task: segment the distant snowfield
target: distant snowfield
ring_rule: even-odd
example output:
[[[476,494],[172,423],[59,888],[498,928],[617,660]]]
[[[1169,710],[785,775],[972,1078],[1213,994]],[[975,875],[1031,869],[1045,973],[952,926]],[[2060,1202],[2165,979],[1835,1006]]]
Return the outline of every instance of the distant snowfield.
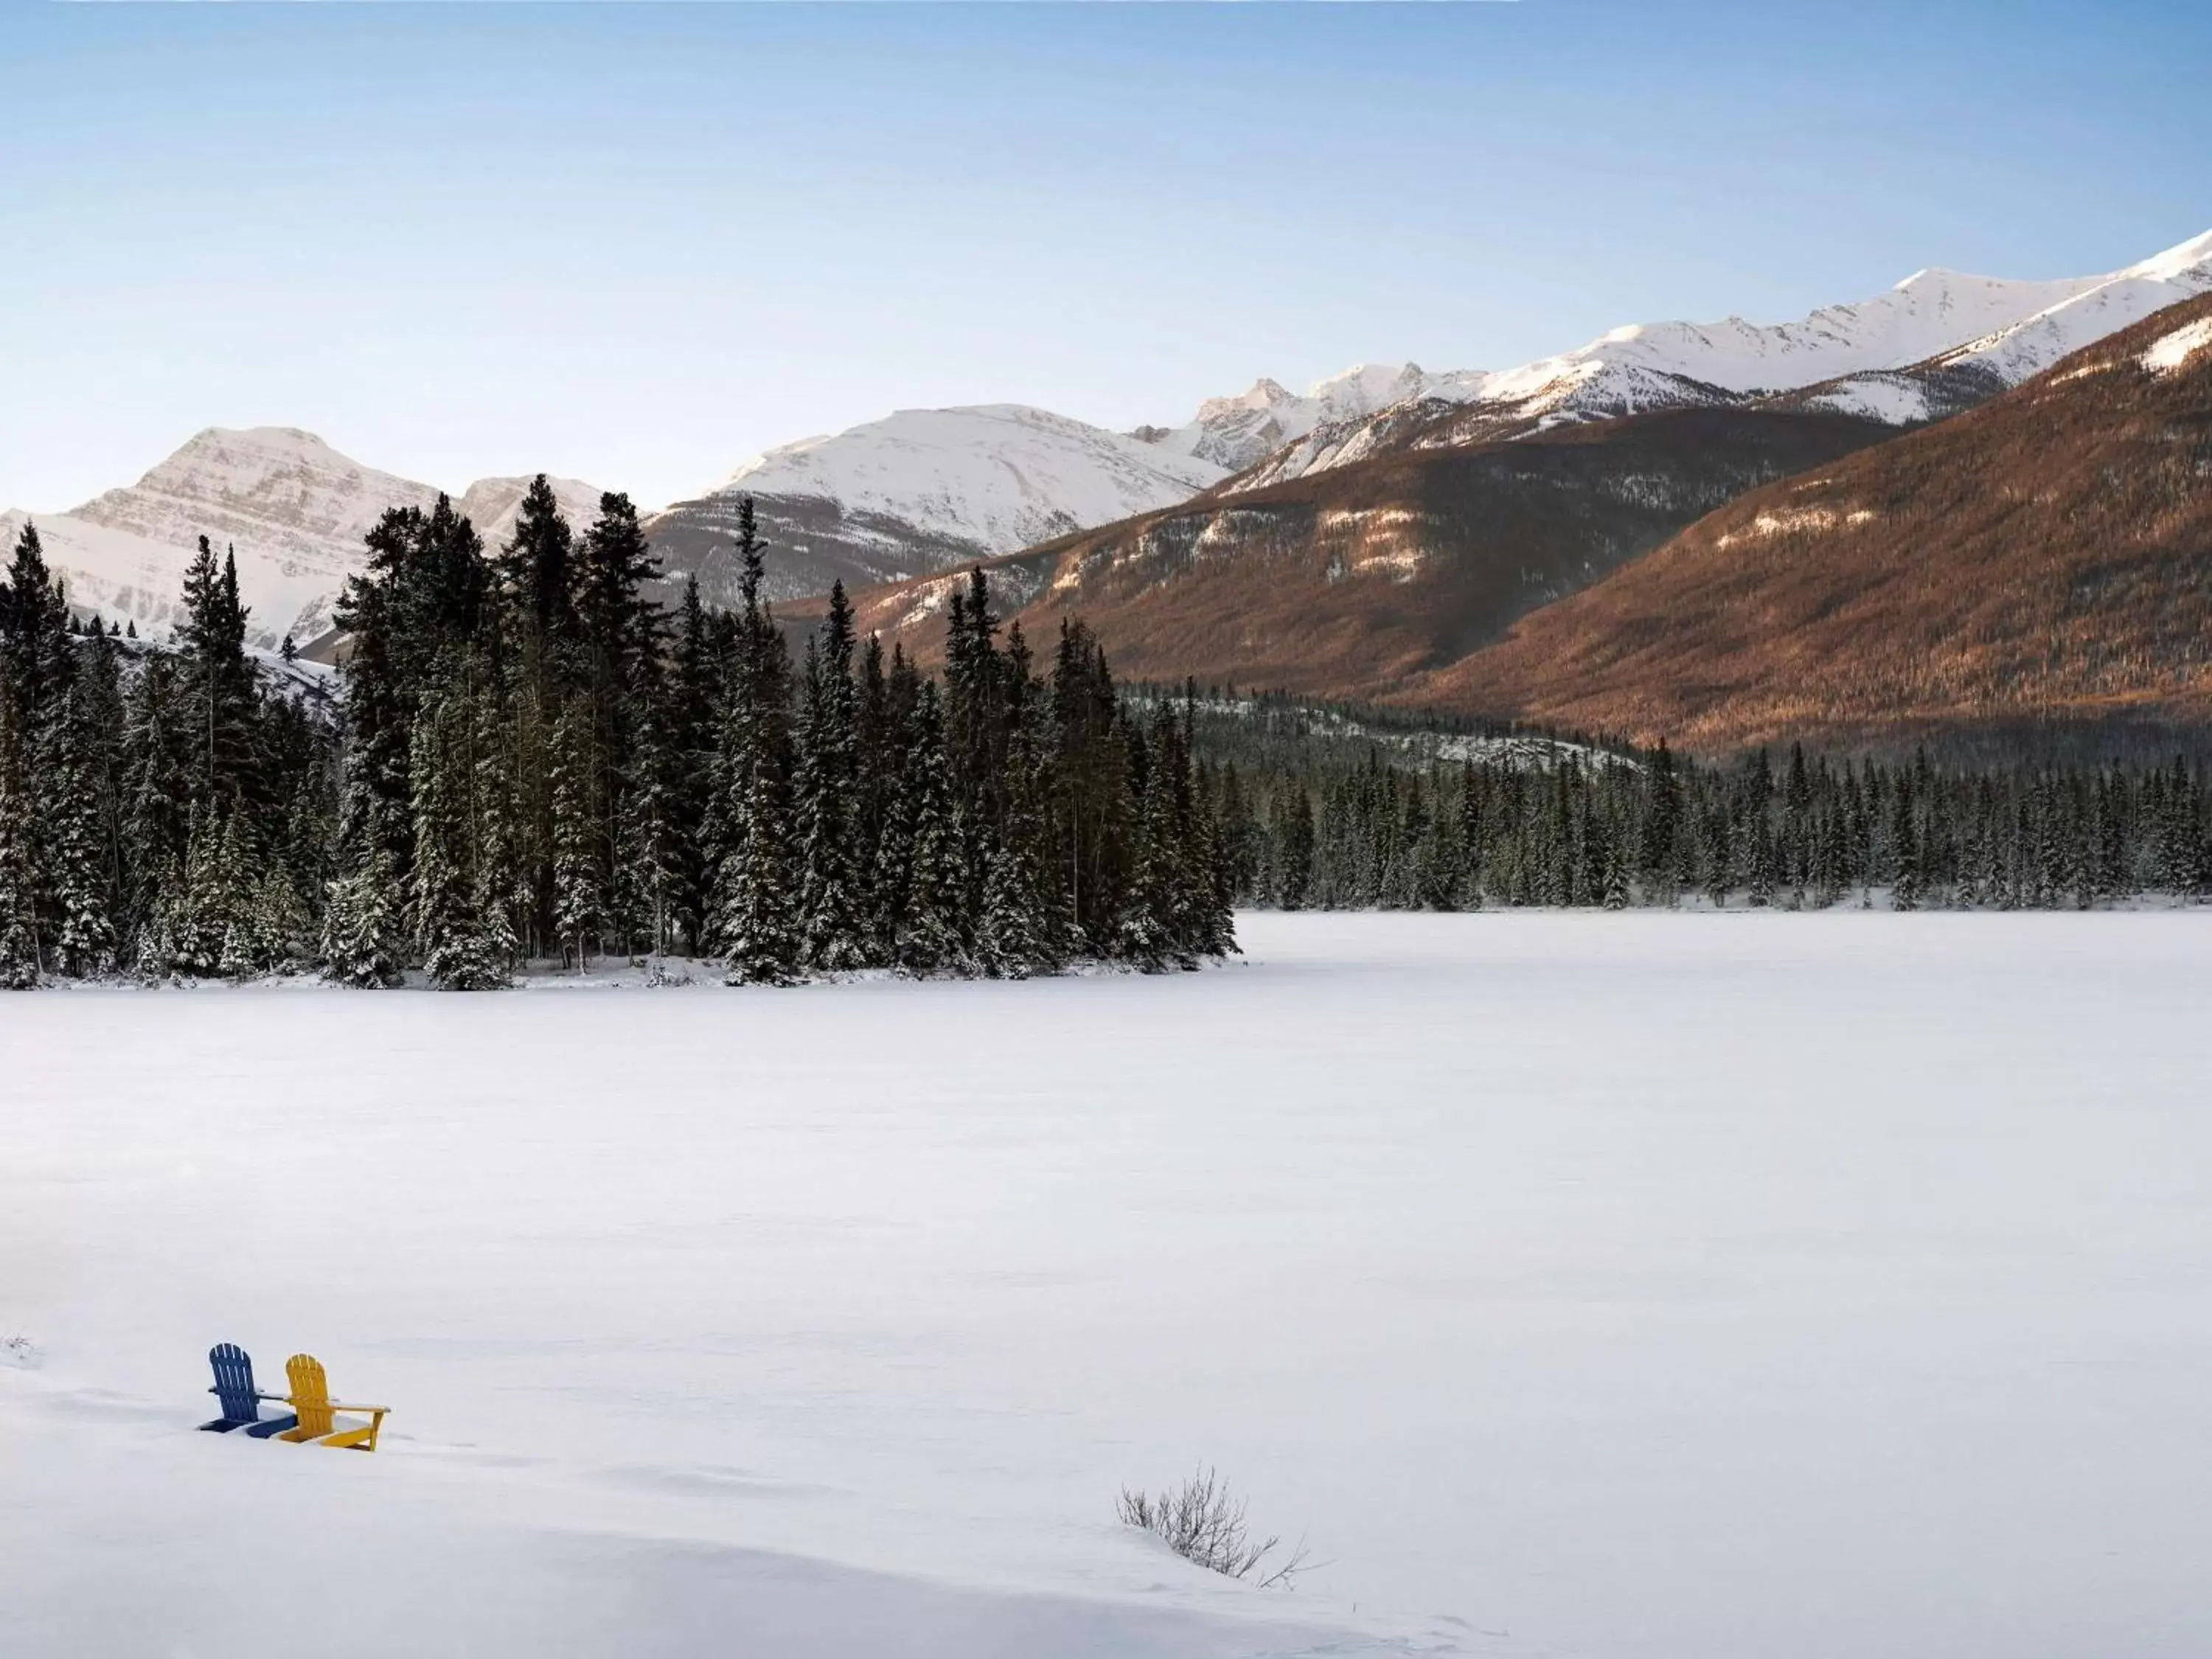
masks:
[[[2212,1131],[2203,1012],[2212,1003],[2212,915],[1698,915],[1243,917],[1247,961],[1193,977],[476,997],[264,989],[0,999],[0,1650],[16,1656],[805,1656],[1485,1654],[1620,1659],[2198,1659],[2212,1649]],[[1201,1576],[1112,1522],[1118,1484],[1163,1484],[1203,1459],[1327,1565],[1290,1595]],[[214,1340],[244,1343],[271,1381],[295,1348],[320,1355],[339,1394],[395,1408],[374,1457],[196,1434]]]

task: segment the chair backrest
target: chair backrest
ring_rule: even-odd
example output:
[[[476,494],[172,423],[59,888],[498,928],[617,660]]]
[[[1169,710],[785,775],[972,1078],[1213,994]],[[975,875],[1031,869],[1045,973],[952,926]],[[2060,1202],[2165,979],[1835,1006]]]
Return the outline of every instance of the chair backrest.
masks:
[[[210,1349],[209,1357],[215,1379],[215,1389],[224,1420],[247,1422],[259,1420],[258,1401],[249,1356],[238,1346],[224,1342]]]
[[[298,1416],[300,1430],[307,1435],[323,1435],[333,1432],[333,1421],[325,1371],[320,1362],[310,1355],[295,1354],[287,1361],[286,1371],[290,1389],[290,1402]]]

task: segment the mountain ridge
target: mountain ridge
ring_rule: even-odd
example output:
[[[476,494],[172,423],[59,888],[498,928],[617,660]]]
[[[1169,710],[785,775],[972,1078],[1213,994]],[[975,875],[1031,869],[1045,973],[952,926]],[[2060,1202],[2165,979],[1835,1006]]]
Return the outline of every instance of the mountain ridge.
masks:
[[[1868,300],[1823,307],[1783,324],[1662,322],[1617,326],[1579,348],[1502,370],[1428,371],[1413,363],[1366,362],[1312,383],[1302,394],[1265,377],[1243,392],[1205,399],[1188,421],[1122,434],[1046,411],[1006,404],[907,411],[763,453],[697,497],[667,509],[648,526],[669,550],[674,574],[698,574],[710,599],[727,598],[727,545],[738,492],[753,493],[764,531],[785,555],[773,588],[779,599],[932,574],[1199,498],[1241,495],[1395,451],[1525,438],[1559,424],[1613,419],[1669,408],[1751,406],[1771,398],[1902,428],[1957,413],[2148,308],[2212,287],[2212,232],[2113,273],[2047,280],[1986,277],[1929,266]],[[915,465],[927,453],[945,459],[950,486]]]
[[[241,595],[249,607],[249,643],[273,650],[288,634],[303,645],[326,630],[345,579],[365,567],[364,535],[391,507],[429,508],[439,489],[368,467],[300,428],[203,428],[130,485],[115,488],[66,513],[0,512],[0,532],[11,545],[24,523],[36,524],[49,561],[77,609],[159,632],[179,621],[182,578],[201,535],[237,555]],[[454,498],[491,546],[509,533],[527,478],[477,479]],[[553,482],[557,497],[580,525],[597,514],[598,490],[565,478]]]
[[[1697,522],[1645,558],[1517,623],[1504,638],[1407,690],[1406,699],[1717,752],[1796,738],[1838,747],[1894,746],[1926,738],[2100,742],[2212,729],[2212,292],[2154,313],[1969,412],[1747,494]]]

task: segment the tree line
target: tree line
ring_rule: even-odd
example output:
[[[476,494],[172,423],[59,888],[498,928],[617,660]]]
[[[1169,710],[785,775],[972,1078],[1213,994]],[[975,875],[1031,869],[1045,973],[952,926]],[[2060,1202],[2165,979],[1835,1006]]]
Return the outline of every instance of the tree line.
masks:
[[[1393,766],[1377,744],[1357,765],[1241,767],[1233,757],[1200,762],[1229,854],[1237,902],[1279,908],[1467,909],[1489,905],[1620,908],[1700,900],[1716,906],[1819,908],[1879,900],[1891,908],[2086,908],[2152,893],[2196,900],[2212,891],[2212,796],[2203,769],[2179,757],[2164,764],[1938,769],[1923,751],[1903,762],[1827,760],[1794,745],[1779,768],[1765,749],[1724,766],[1701,766],[1660,748],[1641,754],[1548,744],[1549,757]]]
[[[980,569],[951,598],[941,675],[857,633],[841,586],[797,660],[762,593],[766,556],[748,500],[738,515],[738,604],[710,611],[690,583],[672,616],[647,596],[660,573],[629,500],[612,494],[579,534],[540,477],[506,546],[492,553],[448,501],[386,513],[335,617],[345,641],[335,720],[247,651],[234,564],[202,540],[184,585],[184,621],[163,651],[74,617],[27,526],[0,587],[0,984],[25,987],[47,976],[233,976],[313,969],[347,986],[392,986],[414,970],[448,989],[495,988],[532,961],[583,968],[595,957],[700,958],[734,983],[771,983],[871,969],[926,975],[1024,976],[1091,959],[1157,970],[1234,950],[1228,850],[1191,752],[1190,711],[1160,702],[1140,713],[1118,694],[1099,644],[1079,622],[1063,627],[1048,665],[996,617]]]

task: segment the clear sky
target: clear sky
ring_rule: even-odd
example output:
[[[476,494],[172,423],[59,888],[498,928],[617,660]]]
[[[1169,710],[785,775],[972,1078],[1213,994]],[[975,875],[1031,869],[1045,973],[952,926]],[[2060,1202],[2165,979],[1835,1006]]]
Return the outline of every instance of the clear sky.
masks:
[[[1878,291],[1925,264],[2038,277],[2111,270],[2212,227],[2212,6],[2204,0],[1541,0],[1440,6],[29,5],[0,4],[0,505],[58,510],[136,476],[204,425],[303,425],[362,462],[459,489],[474,476],[550,469],[660,503],[706,488],[758,448],[915,405],[1024,401],[1117,427],[1186,419],[1199,399],[1270,375],[1296,386],[1362,360],[1498,368],[1575,345],[1620,322],[1737,313],[1767,321]]]

